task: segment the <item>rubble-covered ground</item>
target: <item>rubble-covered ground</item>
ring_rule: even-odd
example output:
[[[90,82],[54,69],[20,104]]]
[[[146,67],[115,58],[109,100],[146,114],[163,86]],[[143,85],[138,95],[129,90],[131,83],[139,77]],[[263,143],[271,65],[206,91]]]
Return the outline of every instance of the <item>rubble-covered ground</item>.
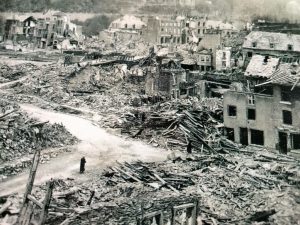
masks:
[[[0,178],[5,177],[8,175],[13,175],[25,168],[31,163],[31,159],[26,158],[37,150],[41,150],[49,148],[61,147],[69,145],[73,145],[78,140],[68,132],[65,127],[59,124],[54,124],[42,123],[34,118],[30,118],[26,113],[22,111],[19,105],[0,99],[0,164],[1,162],[0,171]]]
[[[172,219],[168,212],[172,207],[197,201],[199,208],[197,220],[199,224],[297,224],[300,218],[299,161],[287,156],[280,156],[271,152],[249,149],[244,149],[238,152],[233,151],[226,154],[208,154],[178,155],[174,158],[162,163],[144,163],[140,162],[117,164],[95,177],[93,181],[88,183],[79,183],[75,180],[56,180],[47,224],[59,224],[67,220],[69,224],[136,224],[137,219],[145,214],[161,209],[166,215],[164,219],[166,224]],[[11,223],[15,220],[20,198],[17,196],[1,197],[3,204],[7,201],[12,204],[8,211],[6,221]],[[35,187],[34,195],[37,199],[41,199],[45,191],[44,186]],[[90,199],[93,191],[95,191],[94,198]],[[90,200],[91,204],[87,205]]]
[[[299,224],[300,198],[300,163],[297,159],[260,149],[244,148],[227,140],[222,134],[222,102],[218,99],[202,99],[194,98],[153,103],[142,93],[143,82],[133,83],[122,71],[122,65],[94,66],[63,65],[55,62],[31,71],[29,76],[23,76],[24,80],[15,82],[2,89],[2,98],[8,101],[25,102],[65,112],[77,113],[89,117],[103,127],[120,129],[123,134],[130,138],[139,138],[154,146],[160,146],[173,151],[168,160],[161,163],[146,163],[142,162],[114,164],[104,172],[96,169],[85,174],[93,181],[86,183],[81,181],[68,179],[56,181],[52,201],[50,206],[47,224],[119,224],[133,224],[145,214],[159,209],[166,213],[164,219],[166,225],[171,220],[170,207],[195,201],[199,204],[197,224]],[[6,204],[10,205],[0,216],[2,223],[14,224],[23,195],[0,196],[0,209]],[[38,199],[44,199],[45,185],[35,187],[34,196]],[[186,151],[186,143],[192,140],[193,154],[177,153]],[[59,134],[51,137],[54,143],[64,143]],[[96,191],[90,205],[88,204],[92,191]],[[62,132],[60,126],[53,130]],[[15,141],[9,142],[14,145]],[[23,118],[22,123],[26,124]]]

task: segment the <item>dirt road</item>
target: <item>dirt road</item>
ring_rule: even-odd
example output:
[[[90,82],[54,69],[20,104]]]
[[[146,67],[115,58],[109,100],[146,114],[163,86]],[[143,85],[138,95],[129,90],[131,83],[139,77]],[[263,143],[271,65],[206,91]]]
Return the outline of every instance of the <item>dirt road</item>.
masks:
[[[109,134],[103,129],[96,126],[90,121],[74,116],[61,113],[47,111],[31,105],[21,105],[22,109],[28,112],[31,116],[39,119],[42,121],[48,121],[51,123],[61,123],[75,136],[82,141],[78,144],[76,152],[67,153],[63,154],[52,160],[47,164],[43,164],[39,166],[35,184],[38,184],[44,182],[50,178],[64,178],[69,177],[77,179],[86,180],[92,179],[93,175],[105,167],[113,164],[117,161],[129,161],[133,160],[152,161],[161,161],[167,159],[167,151],[160,149],[151,147],[137,141],[128,141],[122,138]],[[25,187],[28,176],[28,170],[26,173],[13,177],[7,181],[0,184],[0,195],[23,191]],[[86,156],[86,174],[82,175],[78,173],[79,169],[79,161],[82,156]]]

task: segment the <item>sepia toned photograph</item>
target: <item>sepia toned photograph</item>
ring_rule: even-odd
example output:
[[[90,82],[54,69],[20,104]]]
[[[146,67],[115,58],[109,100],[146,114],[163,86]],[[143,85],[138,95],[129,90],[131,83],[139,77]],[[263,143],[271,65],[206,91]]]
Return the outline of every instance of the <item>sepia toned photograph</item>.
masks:
[[[300,0],[0,0],[0,225],[300,225]]]

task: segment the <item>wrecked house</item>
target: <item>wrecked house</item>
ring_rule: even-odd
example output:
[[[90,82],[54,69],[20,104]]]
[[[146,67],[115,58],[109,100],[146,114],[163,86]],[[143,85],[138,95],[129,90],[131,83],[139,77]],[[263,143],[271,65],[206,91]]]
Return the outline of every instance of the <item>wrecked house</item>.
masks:
[[[199,67],[199,71],[205,71],[203,72],[210,71],[213,69],[213,54],[211,50],[205,50],[205,49],[197,53],[195,53],[197,59],[197,63]]]
[[[74,38],[78,39],[82,38],[81,27],[71,22],[69,16],[66,14],[61,12],[49,11],[48,13],[42,14],[37,17],[29,16],[30,17],[14,15],[12,19],[7,19],[5,26],[5,39],[17,41],[24,40],[28,40],[39,48],[46,48],[47,46],[51,46],[58,43],[58,40],[68,37],[72,36]]]
[[[11,40],[15,41],[19,39],[19,38],[23,36],[23,18],[16,16],[11,17],[13,18],[7,18],[5,23],[4,30],[4,39],[7,40]]]
[[[300,72],[298,64],[281,64],[277,70],[272,75],[267,82],[257,85],[257,87],[262,87],[266,85],[271,85],[271,91],[263,93],[258,93],[243,91],[229,91],[224,94],[224,124],[226,128],[228,138],[243,145],[263,146],[272,149],[276,149],[283,153],[294,152],[299,154],[300,144],[300,119],[299,115],[300,105],[299,99],[300,97],[300,89],[299,82]]]
[[[221,48],[217,50],[216,51],[216,67],[215,67],[217,71],[225,70],[231,68],[231,48],[229,47],[223,47],[225,48]]]
[[[176,61],[170,60],[165,63],[159,62],[163,63],[157,67],[150,67],[147,72],[146,81],[146,86],[145,90],[147,95],[162,95],[169,98],[180,98],[181,95],[186,95],[188,87],[186,86],[182,88],[181,83],[186,82],[186,72]]]
[[[290,63],[295,62],[299,62],[300,56],[300,35],[285,33],[278,33],[258,31],[252,31],[245,39],[243,46],[243,53],[246,65],[249,62],[253,55],[257,54],[262,55],[268,55],[278,57],[282,59],[282,62]]]
[[[145,23],[139,18],[132,15],[126,15],[112,22],[109,27],[105,32],[116,39],[123,40],[131,40],[140,38],[143,33],[143,31],[147,25],[146,23]]]
[[[185,18],[180,16],[175,19],[161,19],[159,24],[160,26],[158,36],[158,43],[164,46],[184,44],[188,41],[187,38],[187,32],[185,28]]]
[[[233,24],[226,22],[211,20],[206,20],[205,23],[205,28],[204,33],[207,34],[219,34],[223,37],[226,36],[230,36],[233,34],[238,33],[238,30]]]

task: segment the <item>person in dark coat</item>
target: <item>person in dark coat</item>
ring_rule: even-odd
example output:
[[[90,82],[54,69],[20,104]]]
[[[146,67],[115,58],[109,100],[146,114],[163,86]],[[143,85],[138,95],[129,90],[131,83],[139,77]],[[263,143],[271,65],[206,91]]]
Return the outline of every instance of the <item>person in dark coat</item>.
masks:
[[[85,157],[82,157],[80,161],[80,173],[84,173],[85,169],[85,166],[86,162]]]
[[[190,154],[192,153],[192,142],[189,140],[187,147],[187,153]]]

